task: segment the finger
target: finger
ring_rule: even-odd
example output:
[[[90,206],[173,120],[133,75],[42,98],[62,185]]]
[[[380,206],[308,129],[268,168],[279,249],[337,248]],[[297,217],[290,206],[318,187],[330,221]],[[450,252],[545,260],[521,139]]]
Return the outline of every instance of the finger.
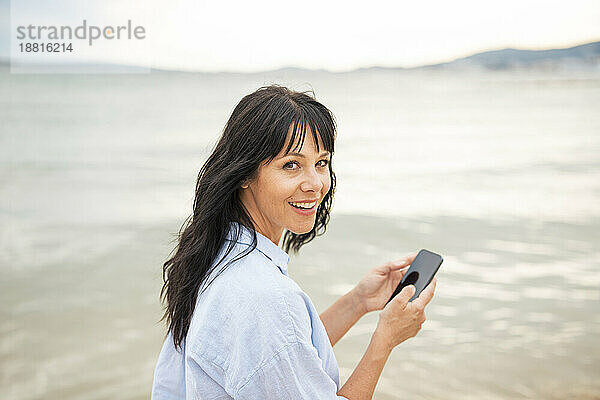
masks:
[[[437,279],[433,277],[433,279],[430,283],[420,294],[414,301],[415,305],[418,305],[424,308],[431,300],[434,294],[435,288],[437,283]]]
[[[408,267],[405,267],[405,268],[394,271],[393,270],[391,274],[392,280],[392,284],[393,282],[395,288],[402,279],[408,269]]]
[[[390,262],[390,266],[392,270],[396,270],[401,269],[410,265],[414,260],[414,259],[418,253],[414,253],[412,254],[398,259]]]
[[[390,263],[390,270],[392,277],[393,282],[396,286],[400,282],[408,270],[418,253],[418,251],[408,256],[397,260]],[[392,264],[396,264],[395,268]]]
[[[413,285],[408,285],[401,290],[399,294],[395,296],[394,300],[401,304],[404,309],[407,305],[410,299],[414,295],[416,291],[416,287]]]

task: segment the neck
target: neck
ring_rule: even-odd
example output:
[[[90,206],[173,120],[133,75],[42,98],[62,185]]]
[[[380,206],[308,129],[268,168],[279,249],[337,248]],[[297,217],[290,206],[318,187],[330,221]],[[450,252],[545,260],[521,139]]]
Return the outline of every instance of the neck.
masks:
[[[242,190],[240,198],[253,223],[253,227],[256,231],[269,239],[278,247],[283,232],[283,227],[275,225],[268,220],[258,208],[251,194],[247,194],[248,190]]]

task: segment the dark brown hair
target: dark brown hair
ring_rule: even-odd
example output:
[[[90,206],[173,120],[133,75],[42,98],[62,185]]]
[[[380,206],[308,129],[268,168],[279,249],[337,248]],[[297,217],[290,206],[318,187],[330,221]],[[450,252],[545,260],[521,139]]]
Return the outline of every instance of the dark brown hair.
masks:
[[[161,321],[166,319],[168,327],[167,335],[172,332],[175,347],[180,348],[187,334],[200,288],[206,289],[210,283],[203,285],[208,276],[233,249],[234,242],[230,242],[224,256],[215,263],[226,237],[231,222],[237,222],[247,227],[253,227],[250,217],[242,205],[239,194],[241,184],[256,175],[261,161],[271,162],[284,147],[290,128],[293,124],[292,136],[285,153],[289,152],[292,144],[298,142],[300,149],[304,141],[307,125],[312,133],[318,151],[320,137],[325,148],[333,157],[336,132],[336,125],[332,113],[315,99],[313,92],[297,92],[278,85],[270,85],[259,89],[243,98],[234,109],[214,150],[200,170],[197,181],[192,215],[186,219],[179,232],[177,245],[171,256],[163,265],[163,285],[160,296],[166,309]],[[317,209],[315,224],[310,232],[298,234],[288,231],[284,234],[283,247],[286,252],[292,251],[296,253],[304,245],[325,232],[329,219],[336,181],[331,161],[328,166],[332,185]],[[249,249],[231,261],[237,260],[251,252],[256,247],[256,233],[252,228],[253,242]],[[228,263],[220,269],[219,274],[227,267]]]

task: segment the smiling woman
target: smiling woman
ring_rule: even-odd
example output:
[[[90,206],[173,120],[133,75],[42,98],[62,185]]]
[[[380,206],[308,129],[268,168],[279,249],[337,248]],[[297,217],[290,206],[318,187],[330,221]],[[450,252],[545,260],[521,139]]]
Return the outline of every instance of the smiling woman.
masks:
[[[298,152],[285,153],[283,149],[272,162],[261,162],[257,177],[242,185],[241,199],[242,203],[254,222],[257,230],[276,244],[278,244],[284,228],[293,233],[298,234],[310,233],[314,229],[316,211],[331,188],[332,177],[333,173],[330,168],[331,151],[317,152],[324,147],[320,136],[312,131],[310,127],[303,126],[302,135],[296,135],[297,123],[294,123],[288,134],[288,141],[292,143],[296,136],[300,136],[296,147],[301,148]],[[306,134],[305,130],[309,131],[309,145],[300,146]],[[286,148],[290,147],[289,143]]]
[[[336,183],[332,165],[336,127],[332,113],[312,96],[279,86],[267,86],[245,96],[235,108],[217,145],[199,173],[192,216],[182,227],[176,252],[163,266],[164,284],[160,295],[166,304],[167,333],[154,374],[152,399],[311,399],[370,398],[389,352],[395,345],[416,333],[424,319],[421,304],[410,308],[406,304],[413,292],[405,290],[391,302],[373,341],[355,372],[340,390],[338,365],[332,347],[364,313],[382,308],[403,275],[400,269],[410,263],[410,258],[375,268],[351,291],[322,314],[318,314],[310,298],[287,274],[288,251],[295,251],[326,231]],[[431,298],[434,284],[420,301],[426,303]],[[283,238],[283,249],[277,246]]]

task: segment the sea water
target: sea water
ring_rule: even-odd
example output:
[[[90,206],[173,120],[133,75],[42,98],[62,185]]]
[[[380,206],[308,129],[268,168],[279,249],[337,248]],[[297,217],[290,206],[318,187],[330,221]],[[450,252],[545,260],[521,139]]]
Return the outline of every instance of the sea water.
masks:
[[[350,289],[374,266],[426,248],[444,255],[435,296],[427,309],[427,320],[419,334],[395,348],[377,385],[375,399],[436,399],[597,398],[600,394],[600,351],[597,345],[600,329],[600,73],[410,71],[373,69],[347,73],[289,70],[257,74],[210,74],[158,72],[142,75],[11,75],[4,66],[0,74],[0,397],[15,399],[58,399],[147,398],[164,331],[159,300],[162,266],[174,246],[175,233],[191,211],[196,177],[239,99],[264,84],[281,83],[298,90],[314,90],[316,97],[333,111],[339,127],[333,163],[339,182],[328,231],[291,257],[289,272],[322,311]],[[377,312],[362,318],[335,347],[343,383],[349,377],[365,350],[377,322]]]

